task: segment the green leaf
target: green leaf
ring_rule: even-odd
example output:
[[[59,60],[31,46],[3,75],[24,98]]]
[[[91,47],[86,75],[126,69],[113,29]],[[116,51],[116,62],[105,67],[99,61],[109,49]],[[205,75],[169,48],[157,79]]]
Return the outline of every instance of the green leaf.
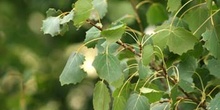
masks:
[[[152,59],[154,55],[154,50],[152,45],[146,45],[145,47],[144,45],[143,51],[143,55],[142,56],[143,60],[143,64],[146,66],[149,65],[149,64]]]
[[[86,37],[84,41],[84,43],[94,40],[96,38],[100,37],[101,33],[102,32],[98,29],[94,27],[90,28],[86,33]],[[95,46],[97,42],[98,41],[94,41],[86,45],[88,48],[95,47]]]
[[[193,82],[191,83],[188,81],[181,79],[180,80],[178,83],[179,86],[184,89],[185,92],[190,93],[194,91],[194,88],[195,86]],[[181,78],[181,77],[180,76],[180,78]]]
[[[168,19],[168,16],[164,6],[163,5],[158,3],[155,3],[151,5],[148,10],[146,15],[147,17],[147,22],[150,24],[159,24]]]
[[[211,75],[213,75],[218,78],[220,78],[219,72],[220,70],[220,60],[219,60],[212,59],[208,60],[208,65],[207,66],[209,70]]]
[[[151,88],[142,87],[141,89],[140,87],[140,92],[143,93],[148,99],[150,104],[151,103],[155,102],[161,99],[164,93],[155,89]]]
[[[173,12],[177,11],[180,7],[181,5],[181,0],[168,0],[167,5],[168,11]]]
[[[49,17],[44,20],[43,19],[43,24],[41,28],[41,29],[44,33],[45,34],[51,34],[49,35],[54,36],[60,34],[60,30],[61,32],[60,27],[60,20],[59,16],[57,17]]]
[[[125,106],[126,102],[125,98],[122,96],[118,96],[120,97],[115,97],[113,103],[113,110],[125,110]]]
[[[193,49],[194,46],[197,41],[197,38],[188,31],[183,28],[175,27],[170,28],[172,29],[164,29],[161,31],[160,31],[154,35],[153,36],[152,38],[155,45],[158,45],[161,49],[165,48],[166,44],[168,46],[170,51],[177,54],[181,55],[191,49]]]
[[[220,34],[219,36],[217,32],[216,31],[218,30],[213,29],[211,30],[206,30],[206,32],[202,34],[203,38],[203,39],[205,42],[204,47],[208,50],[209,50],[211,55],[212,55],[216,58],[220,59],[220,50],[219,52],[220,46]]]
[[[170,110],[170,103],[169,102],[159,103],[160,102],[151,104],[151,110]]]
[[[183,19],[185,20],[188,25],[190,30],[194,33],[204,22],[209,16],[209,11],[206,6],[201,6],[197,8],[192,10],[185,15]],[[205,23],[195,34],[196,37],[199,38],[201,37],[201,34],[205,32],[207,27],[208,27],[208,23]]]
[[[114,43],[120,39],[124,33],[125,32],[125,28],[126,28],[125,24],[118,24],[120,25],[113,26],[102,31],[101,34],[104,38],[106,38],[108,44],[113,43]]]
[[[109,105],[111,100],[109,91],[107,87],[103,82],[99,81],[100,82],[97,82],[94,89],[93,98],[93,102],[94,110],[109,110]]]
[[[136,93],[132,93],[134,94],[131,94],[127,102],[126,106],[126,110],[150,110],[150,105],[147,98],[144,96]]]
[[[75,4],[75,15],[73,19],[74,23],[75,26],[79,28],[79,27],[83,25],[84,23],[89,17],[93,6],[92,5],[92,0],[78,0]]]
[[[186,55],[188,56],[185,56],[185,57],[181,59],[181,61],[178,66],[179,74],[179,78],[186,81],[190,83],[193,83],[192,75],[193,75],[197,67],[197,61],[194,57],[190,56]]]
[[[218,93],[215,97],[215,98],[210,101],[210,103],[207,108],[209,109],[207,110],[219,110],[220,108],[220,100],[219,102],[220,98],[220,93]]]
[[[56,10],[53,8],[49,8],[46,12],[47,17],[56,16],[60,15],[61,13],[62,15],[62,11],[58,10]]]
[[[90,18],[91,19],[97,20],[102,19],[105,15],[107,11],[107,0],[93,0],[93,2],[92,3],[94,8],[91,13]]]
[[[64,24],[71,21],[72,19],[73,21],[74,11],[72,9],[70,12],[61,19],[60,24]]]
[[[147,66],[143,65],[143,62],[141,60],[138,64],[138,68],[139,78],[141,79],[145,79],[148,75],[152,73],[152,72],[149,67],[150,66]]]
[[[120,78],[123,74],[122,73],[122,69],[120,65],[120,61],[113,55],[109,53],[108,54],[104,53],[106,54],[100,54],[96,56],[94,62],[93,61],[93,66],[94,66],[98,74],[101,79],[105,79],[107,82],[111,83],[120,79]]]
[[[85,61],[85,57],[82,55],[78,53],[76,53],[74,52],[69,58],[60,76],[60,79],[61,85],[69,84],[71,83],[75,84],[82,81],[82,79],[84,79],[86,75],[86,74],[80,67],[83,63]]]

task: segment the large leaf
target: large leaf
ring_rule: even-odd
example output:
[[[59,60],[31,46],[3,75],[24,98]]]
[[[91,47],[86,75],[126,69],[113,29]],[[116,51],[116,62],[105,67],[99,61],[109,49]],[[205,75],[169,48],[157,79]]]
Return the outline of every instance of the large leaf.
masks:
[[[78,0],[75,4],[75,15],[73,19],[74,23],[75,26],[78,27],[79,27],[84,24],[84,23],[89,17],[93,6],[92,4],[92,0]]]
[[[149,66],[147,66],[143,65],[143,63],[141,60],[138,64],[138,68],[139,78],[141,79],[145,79],[148,75],[152,73],[151,68],[150,70]]]
[[[210,110],[219,110],[220,108],[220,93],[218,93],[215,97],[215,98],[210,101],[210,104],[209,104],[207,109]]]
[[[44,20],[43,19],[43,24],[41,29],[44,33],[45,34],[51,34],[49,35],[54,36],[60,34],[60,30],[61,32],[60,27],[60,20],[59,16],[57,17],[49,17]]]
[[[125,110],[126,101],[124,97],[122,96],[117,96],[119,97],[114,97],[113,106],[113,110]]]
[[[163,29],[162,31],[158,32],[152,37],[154,44],[159,46],[159,47],[163,49],[167,45],[172,52],[177,54],[181,55],[191,49],[193,49],[194,46],[197,41],[197,38],[188,31],[183,28],[175,27],[173,27],[169,29]]]
[[[109,53],[108,54],[104,53],[106,54],[100,54],[96,56],[94,62],[93,61],[93,66],[94,66],[98,74],[101,79],[104,79],[110,83],[111,83],[120,79],[123,74],[122,73],[122,69],[120,65],[120,61],[113,55]]]
[[[201,6],[195,9],[193,9],[188,13],[184,16],[184,19],[188,25],[190,30],[193,32],[194,32],[202,25],[202,27],[195,33],[195,36],[198,38],[200,38],[202,33],[205,32],[206,28],[208,27],[208,23],[206,23],[203,25],[201,24],[203,24],[205,20],[209,17],[209,11],[206,6]]]
[[[157,24],[161,23],[169,18],[168,17],[168,16],[164,6],[163,5],[158,3],[155,3],[151,5],[148,10],[146,15],[147,17],[147,22],[150,24]]]
[[[85,61],[85,57],[82,55],[78,53],[76,53],[74,52],[69,58],[65,66],[63,71],[62,72],[60,76],[60,79],[61,85],[69,84],[71,83],[75,84],[79,82],[81,82],[81,80],[85,78],[86,74],[80,67],[83,63]]]
[[[96,38],[100,37],[101,33],[102,32],[98,29],[94,27],[93,27],[86,32],[86,37],[84,41],[84,43],[94,40]],[[97,42],[98,41],[94,41],[86,45],[88,48],[92,47],[96,47],[95,46]]]
[[[213,29],[211,30],[206,30],[206,32],[202,34],[203,38],[203,39],[205,42],[204,47],[208,49],[206,50],[209,50],[211,55],[212,55],[216,58],[220,59],[220,50],[219,52],[220,48],[220,35],[218,35],[216,31],[218,30]]]
[[[220,78],[219,71],[220,73],[220,60],[219,60],[212,59],[208,60],[208,65],[207,66],[209,70],[211,75],[213,75],[218,78]]]
[[[91,13],[90,18],[91,19],[97,20],[102,19],[105,15],[107,11],[107,0],[93,0],[93,2],[92,3],[94,8]]]
[[[168,11],[173,12],[177,11],[180,7],[181,5],[181,0],[168,0],[167,5]]]
[[[126,24],[118,24],[120,25],[113,26],[102,31],[101,34],[104,38],[105,37],[108,43],[109,45],[109,43],[113,43],[119,40],[122,36],[125,31],[126,26],[124,25]]]
[[[111,100],[109,91],[107,87],[103,82],[99,81],[95,86],[93,96],[93,101],[94,109],[97,110],[109,110],[109,105]]]
[[[126,110],[149,110],[150,109],[150,105],[147,98],[144,96],[136,93],[132,93],[134,94],[131,94],[127,102],[126,106]]]

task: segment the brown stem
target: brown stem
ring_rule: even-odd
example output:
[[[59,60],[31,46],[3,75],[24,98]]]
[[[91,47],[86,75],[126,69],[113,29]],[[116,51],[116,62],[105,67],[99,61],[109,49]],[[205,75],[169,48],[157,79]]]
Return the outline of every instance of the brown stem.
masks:
[[[141,22],[140,16],[139,16],[137,8],[136,10],[136,5],[133,0],[130,0],[130,2],[135,13],[136,19],[139,26],[140,30],[142,33],[142,35],[144,31],[143,26]]]
[[[120,45],[124,48],[130,51],[136,55],[140,57],[141,57],[141,54],[136,52],[134,48],[134,47],[131,46],[124,43],[120,41],[116,41],[116,43]],[[95,27],[101,31],[104,30],[102,28],[96,25],[94,25],[96,24],[89,20],[86,20],[86,22]]]

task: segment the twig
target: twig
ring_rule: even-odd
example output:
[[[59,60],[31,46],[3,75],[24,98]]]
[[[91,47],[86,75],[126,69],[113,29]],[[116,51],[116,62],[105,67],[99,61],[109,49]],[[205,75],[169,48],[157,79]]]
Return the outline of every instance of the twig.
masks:
[[[116,43],[120,45],[124,48],[130,51],[136,55],[140,57],[141,57],[141,54],[136,52],[134,48],[134,47],[131,46],[124,43],[120,41],[116,41]],[[96,24],[89,20],[86,20],[87,23],[95,27],[101,31],[104,30],[102,28],[96,25],[94,25]]]

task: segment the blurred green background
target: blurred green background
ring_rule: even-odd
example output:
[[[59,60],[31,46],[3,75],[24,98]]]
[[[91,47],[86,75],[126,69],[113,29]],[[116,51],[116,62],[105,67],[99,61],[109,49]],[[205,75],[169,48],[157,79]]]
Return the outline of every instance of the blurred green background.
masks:
[[[42,20],[46,17],[46,11],[50,8],[61,9],[63,12],[70,11],[75,0],[0,0],[0,103],[0,110],[92,110],[92,92],[97,78],[93,69],[91,63],[96,53],[95,50],[83,48],[82,52],[87,55],[86,60],[89,60],[85,64],[89,73],[87,78],[80,84],[72,85],[60,86],[59,77],[71,52],[75,50],[80,46],[84,39],[86,30],[91,26],[86,25],[78,30],[71,24],[69,24],[69,31],[63,36],[52,37],[48,35],[44,35],[40,30],[42,24]],[[104,25],[111,23],[111,22],[122,18],[128,15],[124,14],[134,15],[131,5],[128,1],[120,0],[109,0],[108,13],[103,22]],[[129,17],[126,21],[128,25],[134,28],[138,28],[134,17]],[[140,12],[146,12],[145,9],[140,8]],[[146,19],[144,13],[141,19]],[[145,24],[146,26],[146,22],[141,22]]]

